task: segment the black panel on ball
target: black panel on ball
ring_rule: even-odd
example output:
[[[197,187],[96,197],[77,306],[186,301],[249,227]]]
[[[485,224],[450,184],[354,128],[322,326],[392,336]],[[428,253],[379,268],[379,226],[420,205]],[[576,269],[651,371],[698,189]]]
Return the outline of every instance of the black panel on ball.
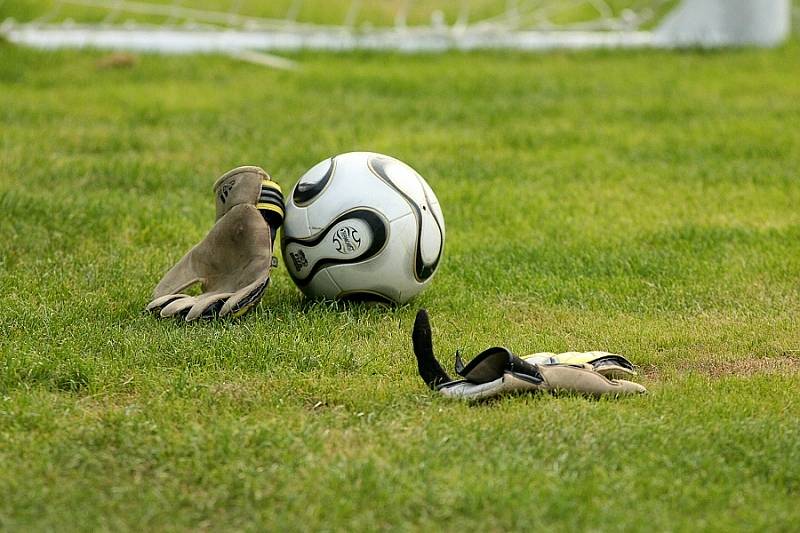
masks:
[[[299,206],[303,206],[308,204],[312,201],[325,189],[333,174],[335,167],[335,158],[330,158],[329,167],[325,174],[317,182],[308,182],[302,181],[298,182],[294,189],[292,197],[295,204]]]
[[[387,241],[388,233],[388,224],[382,216],[372,209],[364,208],[357,208],[340,215],[328,225],[326,229],[318,235],[307,238],[297,238],[285,237],[281,243],[284,257],[286,253],[286,248],[289,244],[296,243],[309,248],[314,247],[325,239],[334,227],[341,222],[351,220],[361,220],[368,225],[372,233],[372,240],[369,246],[359,255],[348,258],[328,258],[317,261],[312,267],[308,275],[303,279],[298,278],[288,269],[290,275],[297,285],[303,287],[309,284],[317,273],[323,269],[332,266],[359,263],[367,260],[375,256],[382,251]]]
[[[368,165],[375,175],[388,185],[404,198],[411,208],[416,220],[417,232],[415,250],[415,258],[414,273],[417,280],[423,282],[432,276],[436,269],[441,259],[443,246],[440,246],[436,259],[431,264],[426,264],[423,259],[421,250],[422,222],[422,215],[419,207],[416,202],[401,190],[392,180],[387,171],[386,166],[391,160],[384,157],[372,157],[369,161]],[[432,209],[431,214],[438,228],[441,236],[443,233],[441,227],[441,223],[436,216]]]

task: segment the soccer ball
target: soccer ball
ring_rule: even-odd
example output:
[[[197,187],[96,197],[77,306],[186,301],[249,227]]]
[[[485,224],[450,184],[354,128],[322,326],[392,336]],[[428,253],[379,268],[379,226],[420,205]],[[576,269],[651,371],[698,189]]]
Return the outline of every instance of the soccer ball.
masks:
[[[370,152],[353,152],[335,156],[320,162],[303,175],[293,189],[287,203],[281,241],[283,260],[294,282],[308,296],[314,298],[334,298],[381,299],[403,304],[423,290],[430,282],[442,258],[445,235],[444,218],[437,198],[424,179],[411,167],[392,157]]]

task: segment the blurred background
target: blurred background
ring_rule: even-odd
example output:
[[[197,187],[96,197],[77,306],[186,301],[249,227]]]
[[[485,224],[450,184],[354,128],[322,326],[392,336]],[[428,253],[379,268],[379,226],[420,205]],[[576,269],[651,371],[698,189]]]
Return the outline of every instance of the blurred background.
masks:
[[[13,41],[43,47],[83,46],[142,49],[176,52],[267,49],[376,49],[427,50],[493,48],[539,49],[566,48],[774,45],[784,41],[797,11],[788,0],[335,0],[282,0],[271,2],[205,0],[189,3],[180,0],[148,1],[110,0],[25,0],[18,2],[3,1],[0,9],[3,33]]]

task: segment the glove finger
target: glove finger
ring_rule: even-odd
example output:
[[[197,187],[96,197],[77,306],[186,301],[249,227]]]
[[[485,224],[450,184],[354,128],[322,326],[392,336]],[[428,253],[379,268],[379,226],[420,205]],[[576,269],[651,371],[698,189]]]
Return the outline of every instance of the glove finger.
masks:
[[[185,313],[196,303],[197,299],[191,296],[173,301],[161,309],[160,316],[165,318]]]
[[[190,295],[180,294],[168,294],[160,297],[153,300],[146,306],[146,310],[152,312],[160,312],[161,308],[173,301],[177,299],[186,298]]]
[[[545,381],[546,388],[550,390],[571,392],[595,396],[629,394],[647,392],[642,386],[625,380],[613,381],[606,378],[595,371],[580,367],[560,364],[556,365],[543,365],[538,367]]]
[[[592,368],[597,372],[605,377],[612,379],[637,375],[637,371],[613,364],[605,364],[602,366],[593,366]]]
[[[209,318],[217,315],[224,304],[225,299],[234,294],[229,292],[218,293],[206,295],[202,295],[198,297],[196,302],[187,313],[185,318],[187,322],[200,318]]]
[[[260,300],[269,284],[270,279],[267,273],[246,287],[233,294],[225,303],[220,311],[219,316],[224,317],[229,315],[233,317],[241,316],[254,307]]]
[[[637,383],[622,379],[614,380],[613,381],[621,386],[624,394],[642,394],[647,393],[647,389],[643,386]]]

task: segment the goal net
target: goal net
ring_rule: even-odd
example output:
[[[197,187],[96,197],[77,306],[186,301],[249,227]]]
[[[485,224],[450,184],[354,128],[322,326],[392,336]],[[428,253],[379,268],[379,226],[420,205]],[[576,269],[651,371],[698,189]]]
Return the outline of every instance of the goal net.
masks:
[[[414,51],[465,50],[499,48],[531,50],[569,48],[655,47],[777,45],[788,36],[791,17],[791,0],[270,0],[196,0],[0,0],[0,33],[13,42],[43,48],[83,47],[172,53],[310,50],[387,50]]]

